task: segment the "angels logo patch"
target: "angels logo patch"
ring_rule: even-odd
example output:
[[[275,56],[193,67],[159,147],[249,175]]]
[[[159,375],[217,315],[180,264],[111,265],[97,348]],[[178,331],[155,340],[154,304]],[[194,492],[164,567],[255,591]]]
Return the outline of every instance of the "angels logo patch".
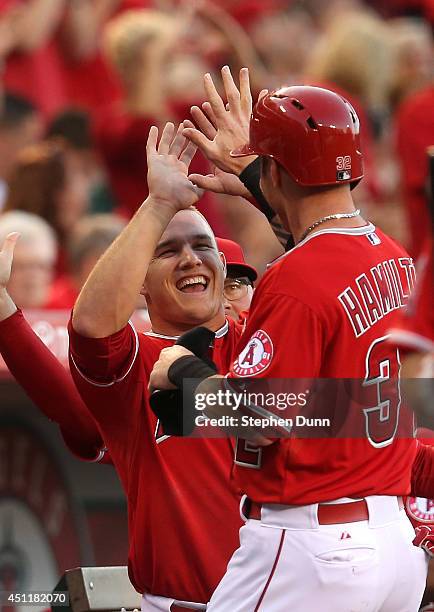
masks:
[[[406,509],[409,517],[417,521],[427,523],[434,523],[434,500],[417,497],[408,497],[406,501]]]
[[[236,376],[243,377],[248,377],[256,375],[264,371],[270,365],[273,355],[273,345],[271,340],[267,333],[262,330],[257,330],[233,364],[233,371]]]

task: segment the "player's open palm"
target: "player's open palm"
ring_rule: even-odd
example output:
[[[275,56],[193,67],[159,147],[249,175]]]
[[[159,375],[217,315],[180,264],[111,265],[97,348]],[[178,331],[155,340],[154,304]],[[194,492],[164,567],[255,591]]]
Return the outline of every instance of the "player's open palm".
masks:
[[[19,233],[13,232],[8,235],[1,246],[0,255],[0,288],[6,288],[10,278],[13,260],[13,256],[16,243],[19,238]]]
[[[202,195],[202,191],[188,179],[188,169],[192,159],[197,151],[197,147],[182,135],[183,126],[182,122],[176,132],[173,123],[167,123],[164,128],[158,143],[158,128],[154,126],[150,130],[147,143],[148,181],[149,194],[162,205],[172,208],[176,211],[184,209],[195,204]]]
[[[250,88],[248,68],[243,68],[240,72],[240,86],[238,90],[228,66],[224,66],[222,70],[222,76],[227,102],[226,106],[217,90],[210,74],[206,74],[204,78],[204,85],[208,103],[206,112],[210,121],[217,130],[212,137],[210,132],[198,125],[199,130],[188,127],[182,132],[186,137],[199,147],[205,156],[221,170],[238,175],[254,158],[234,158],[230,156],[231,151],[249,142],[249,126],[252,109],[252,98]],[[197,118],[198,112],[193,107],[192,112],[193,118]]]
[[[209,191],[216,193],[248,198],[250,197],[250,193],[238,177],[234,174],[222,170],[214,164],[212,174],[205,175],[197,174],[190,174],[189,179],[200,188]],[[208,103],[204,103],[203,110],[196,106],[191,109],[195,124],[187,119],[183,122],[185,127],[195,129],[196,124],[202,132],[208,139],[213,140],[217,132],[217,130],[208,118],[204,111],[210,112]]]

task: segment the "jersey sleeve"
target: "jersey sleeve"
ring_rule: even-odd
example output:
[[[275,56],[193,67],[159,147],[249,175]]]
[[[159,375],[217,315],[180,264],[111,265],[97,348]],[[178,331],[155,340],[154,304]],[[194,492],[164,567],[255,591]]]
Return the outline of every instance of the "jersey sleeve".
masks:
[[[392,329],[390,331],[392,342],[404,351],[430,352],[434,351],[434,294],[433,277],[434,271],[433,266],[432,245],[426,257],[425,264],[420,272],[417,284],[407,306],[402,313]]]
[[[114,334],[103,338],[91,338],[80,335],[73,328],[71,319],[68,325],[68,330],[70,341],[70,359],[75,370],[86,380],[91,384],[102,387],[111,386],[125,379],[131,370],[138,354],[138,334],[130,323]]]
[[[111,453],[118,451],[138,435],[137,429],[138,419],[146,386],[144,379],[145,374],[139,356],[139,341],[137,332],[132,325],[128,324],[113,335],[103,338],[89,338],[76,333],[70,320],[68,327],[70,342],[70,366],[73,379],[81,396],[98,423]]]
[[[318,377],[320,373],[324,340],[324,325],[317,314],[307,305],[295,298],[287,295],[266,294],[256,301],[250,313],[246,328],[236,350],[238,356],[232,366],[229,375],[234,378],[243,377],[254,378],[258,377],[277,378]]]
[[[47,417],[58,424],[66,444],[73,454],[84,460],[99,460],[103,453],[104,445],[98,426],[79,395],[69,373],[56,358],[35,333],[25,319],[20,310],[0,323],[0,351],[8,369],[36,406]],[[32,367],[27,367],[30,362]]]

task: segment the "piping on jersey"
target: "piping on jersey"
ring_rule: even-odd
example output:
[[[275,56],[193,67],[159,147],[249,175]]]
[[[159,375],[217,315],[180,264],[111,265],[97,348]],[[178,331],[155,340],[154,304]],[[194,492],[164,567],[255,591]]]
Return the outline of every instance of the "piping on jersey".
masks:
[[[132,321],[128,321],[128,323],[131,327],[134,333],[135,339],[135,348],[133,358],[130,365],[124,375],[120,378],[116,378],[112,381],[108,383],[99,383],[90,379],[80,370],[75,361],[72,354],[70,354],[71,360],[75,368],[80,376],[90,384],[99,387],[108,387],[113,385],[118,382],[120,382],[126,378],[130,372],[135,362],[136,358],[138,354],[139,344],[137,332],[131,322]]]
[[[160,334],[152,331],[147,332],[143,332],[143,335],[164,339],[171,340],[178,340],[180,336],[172,336]],[[229,328],[229,324],[227,320],[226,320],[223,326],[215,332],[215,338],[220,338],[226,335]]]
[[[313,239],[318,236],[326,234],[332,234],[355,235],[355,236],[366,235],[374,232],[376,228],[372,223],[367,223],[369,224],[363,226],[351,228],[330,228],[321,230],[308,235],[304,240],[300,242],[296,245],[289,251],[283,254],[271,262],[267,265],[267,269],[269,268],[289,255],[294,251],[304,245],[309,241]]]

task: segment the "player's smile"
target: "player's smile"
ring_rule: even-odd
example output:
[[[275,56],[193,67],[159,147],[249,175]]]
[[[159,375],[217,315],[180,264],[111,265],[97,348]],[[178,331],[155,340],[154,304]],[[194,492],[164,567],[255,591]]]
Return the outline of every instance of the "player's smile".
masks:
[[[180,291],[184,293],[194,294],[201,293],[205,292],[209,285],[210,281],[211,280],[204,275],[200,274],[193,275],[195,276],[190,275],[178,280],[176,284],[176,288]]]
[[[200,254],[202,261],[199,269],[179,270],[175,270],[167,280],[167,288],[175,301],[184,309],[199,309],[211,307],[214,302],[219,302],[219,298],[216,292],[215,273],[212,260],[208,262],[209,256]]]

